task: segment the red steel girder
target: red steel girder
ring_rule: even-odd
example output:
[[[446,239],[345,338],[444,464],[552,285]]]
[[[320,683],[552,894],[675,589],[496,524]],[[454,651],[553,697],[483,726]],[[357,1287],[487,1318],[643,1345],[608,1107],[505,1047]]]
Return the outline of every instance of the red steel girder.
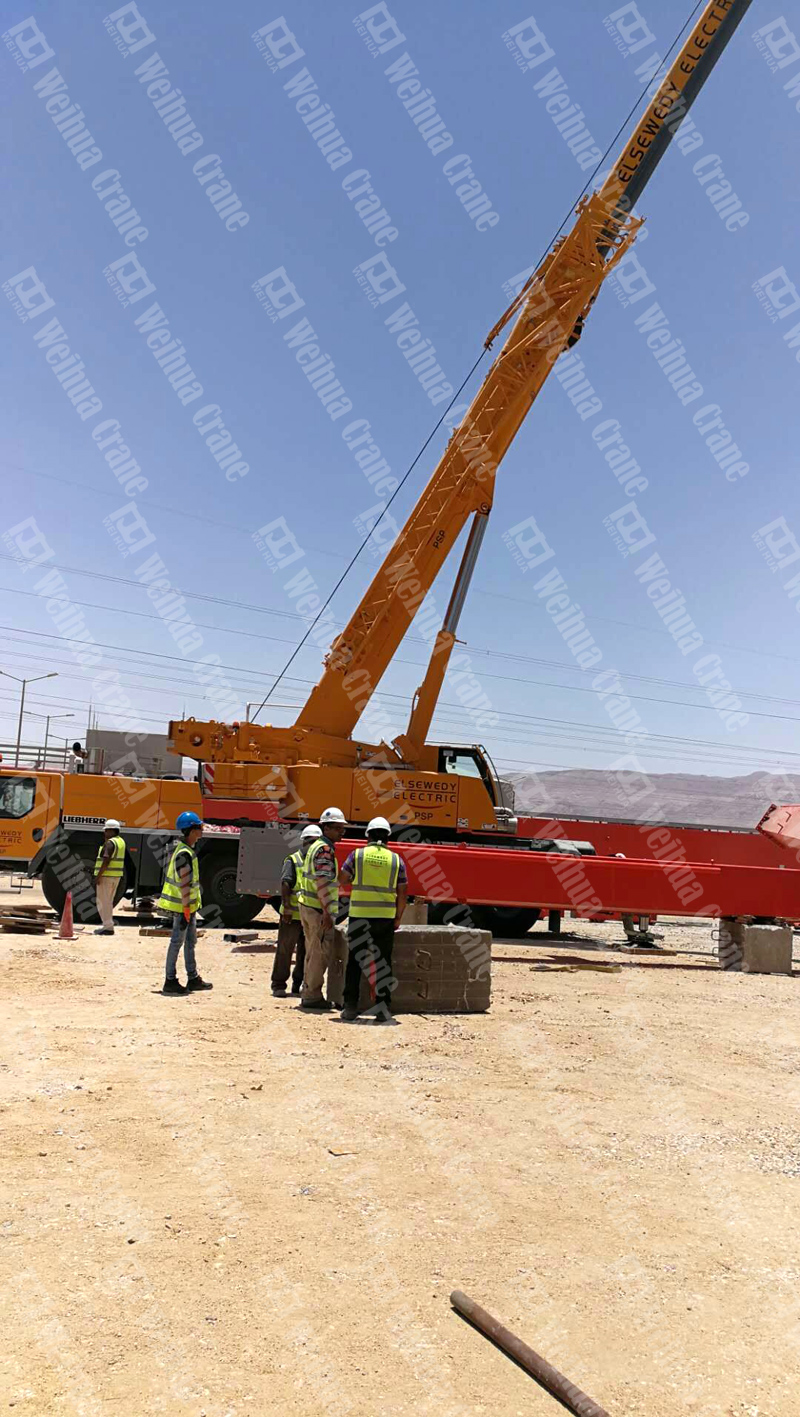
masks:
[[[469,845],[398,845],[394,847],[406,863],[410,894],[429,900],[502,906],[523,906],[571,909],[580,914],[615,913],[703,916],[761,916],[800,921],[800,870],[772,866],[666,862],[594,856],[583,857]],[[358,842],[345,840],[336,847],[340,864]]]

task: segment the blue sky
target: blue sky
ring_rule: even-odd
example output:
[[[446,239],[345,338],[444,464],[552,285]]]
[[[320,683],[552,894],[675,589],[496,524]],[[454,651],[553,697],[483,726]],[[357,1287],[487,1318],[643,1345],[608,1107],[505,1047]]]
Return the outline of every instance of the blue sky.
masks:
[[[46,567],[63,565],[66,587],[145,730],[161,731],[172,716],[216,716],[191,667],[200,655],[217,655],[239,711],[261,699],[304,631],[285,585],[303,566],[326,595],[362,539],[353,522],[377,501],[340,436],[350,420],[362,418],[399,479],[445,408],[431,404],[384,323],[407,300],[449,380],[458,387],[508,300],[502,285],[541,256],[586,179],[533,86],[555,65],[604,149],[640,90],[637,64],[669,46],[689,13],[686,0],[639,6],[656,39],[624,58],[604,26],[609,0],[539,0],[533,13],[555,56],[527,73],[516,65],[502,34],[532,14],[523,4],[443,0],[434,8],[391,5],[405,41],[375,60],[352,24],[356,9],[334,0],[283,11],[304,57],[272,73],[250,37],[282,12],[250,2],[225,12],[202,1],[140,9],[156,40],[124,58],[106,31],[104,6],[40,4],[34,16],[55,56],[24,74],[4,51],[12,152],[3,281],[33,266],[54,306],[23,325],[4,301],[7,403],[2,448],[6,477],[2,532],[32,517],[53,554],[41,572],[24,572],[3,548],[0,668],[19,676],[57,670],[60,677],[30,691],[34,712],[74,712],[82,734],[97,668],[80,667],[34,587]],[[541,572],[521,570],[503,536],[533,516],[569,589],[602,653],[600,668],[616,667],[650,737],[637,751],[651,771],[740,772],[798,768],[797,614],[785,584],[800,566],[770,569],[752,536],[781,517],[798,533],[796,418],[800,369],[783,337],[797,317],[771,322],[752,285],[779,267],[800,284],[799,114],[784,88],[800,62],[772,72],[751,36],[776,14],[757,0],[692,111],[703,144],[689,157],[670,150],[640,202],[649,233],[639,253],[656,293],[626,310],[607,283],[577,346],[603,411],[582,421],[552,376],[500,468],[489,530],[459,632],[496,721],[480,730],[449,684],[433,732],[439,741],[485,741],[503,767],[608,766],[626,751],[590,685],[595,671],[580,671],[533,587]],[[703,649],[683,656],[603,523],[627,501],[591,437],[602,418],[618,419],[650,485],[635,498],[654,540],[638,561],[658,551],[704,640]],[[102,419],[116,419],[150,486],[134,499],[155,541],[125,557],[103,523],[127,502],[91,435]],[[363,167],[399,235],[383,248],[406,291],[385,305],[371,306],[352,272],[379,251],[341,184]],[[130,252],[91,184],[113,168],[149,234],[133,248],[156,292],[123,309],[103,271]],[[683,408],[634,321],[656,299],[705,389],[699,401]],[[203,646],[182,654],[142,587],[123,584],[155,552],[184,596]],[[103,160],[82,172],[33,87],[55,65],[85,116]],[[84,363],[103,410],[81,421],[33,335],[55,316]],[[327,416],[283,336],[307,317],[354,407],[336,422]],[[183,407],[134,322],[158,301],[205,391]],[[455,141],[438,156],[429,151],[384,71],[407,51]],[[193,154],[182,155],[134,72],[157,52],[204,140]],[[305,65],[353,157],[332,172],[284,87]],[[390,731],[402,731],[425,658],[425,644],[411,637],[380,685]],[[717,403],[751,471],[729,484],[691,421],[706,403]],[[699,655],[716,654],[749,719],[730,732],[692,674]],[[500,221],[477,231],[443,172],[445,161],[465,152]],[[191,419],[214,403],[251,470],[228,483]],[[193,172],[194,162],[215,153],[250,221],[228,231]],[[712,153],[751,219],[728,232],[691,168]],[[273,722],[288,722],[320,671],[320,648],[307,644],[274,696]],[[282,266],[305,304],[297,315],[272,323],[252,292],[253,282]],[[289,568],[271,569],[252,536],[282,516],[305,555]],[[332,611],[343,624],[377,565],[367,550],[337,593]],[[446,438],[438,433],[391,509],[404,516],[420,493]],[[13,736],[16,685],[0,683],[0,740]],[[443,609],[449,593],[447,569],[434,595]],[[800,6],[780,12],[800,35]],[[34,742],[43,724],[31,717],[23,737]],[[100,725],[119,726],[101,706]]]

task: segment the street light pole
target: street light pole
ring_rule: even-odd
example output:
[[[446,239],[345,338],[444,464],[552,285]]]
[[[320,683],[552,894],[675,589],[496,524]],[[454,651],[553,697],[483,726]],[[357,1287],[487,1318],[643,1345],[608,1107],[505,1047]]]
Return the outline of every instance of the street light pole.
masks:
[[[19,761],[26,687],[30,683],[34,683],[50,677],[59,677],[55,671],[45,675],[36,676],[32,678],[20,678],[5,671],[0,671],[0,675],[11,678],[22,685],[15,755],[15,767],[19,767]]]
[[[15,754],[15,767],[19,766],[19,761],[25,698],[25,693],[27,685],[27,681],[23,678],[22,685],[19,715]]]
[[[71,718],[75,716],[73,712],[62,715],[46,715],[46,725],[43,755],[43,769],[46,770],[47,764],[46,760],[48,743],[50,722],[52,718]]]

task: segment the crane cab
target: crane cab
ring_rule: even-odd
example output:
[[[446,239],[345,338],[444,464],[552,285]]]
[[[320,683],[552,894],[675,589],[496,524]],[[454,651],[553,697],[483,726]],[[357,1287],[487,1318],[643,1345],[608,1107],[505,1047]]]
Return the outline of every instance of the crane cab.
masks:
[[[0,865],[23,870],[38,850],[41,843],[58,824],[61,807],[63,774],[21,768],[0,768]]]

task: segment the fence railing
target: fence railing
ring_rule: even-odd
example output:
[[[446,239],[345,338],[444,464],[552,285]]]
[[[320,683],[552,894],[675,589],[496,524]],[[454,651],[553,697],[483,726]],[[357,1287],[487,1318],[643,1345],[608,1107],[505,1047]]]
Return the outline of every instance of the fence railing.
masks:
[[[29,770],[72,771],[72,751],[68,742],[59,747],[58,739],[48,743],[45,756],[44,744],[22,743],[19,749],[18,764],[20,771]],[[102,747],[89,748],[84,762],[83,771],[87,773],[99,774],[125,771],[125,775],[131,775],[131,770],[122,768],[112,752]],[[143,757],[136,765],[136,776],[159,777],[164,776],[164,765],[155,757]],[[16,742],[0,742],[0,768],[14,768],[17,762]]]
[[[68,771],[71,754],[71,750],[67,744],[59,746],[58,739],[47,744],[46,757],[43,744],[21,744],[19,750],[19,768],[59,771]],[[16,742],[0,742],[1,766],[5,768],[14,767],[17,761]]]

